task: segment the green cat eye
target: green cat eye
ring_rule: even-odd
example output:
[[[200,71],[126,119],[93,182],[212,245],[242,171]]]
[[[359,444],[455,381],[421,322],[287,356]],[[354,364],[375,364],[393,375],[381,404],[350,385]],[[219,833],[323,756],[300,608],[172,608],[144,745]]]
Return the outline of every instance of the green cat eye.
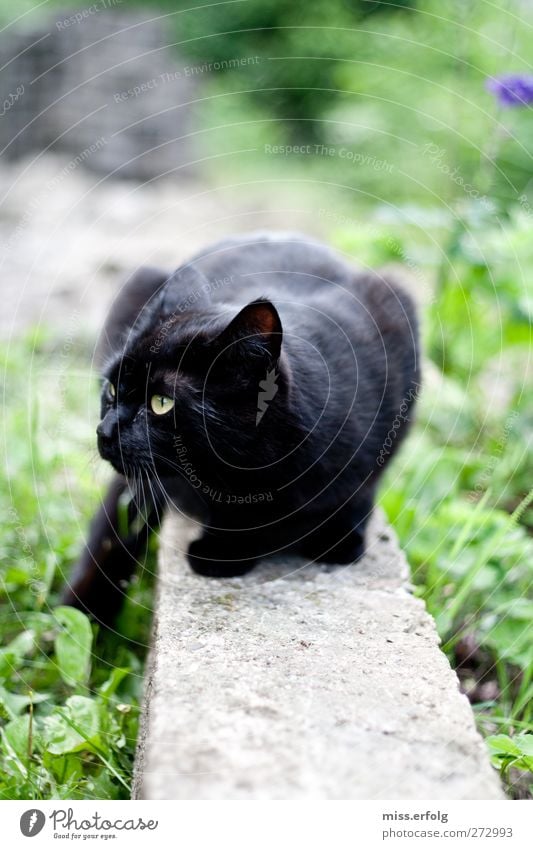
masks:
[[[108,384],[108,391],[111,398],[115,398],[116,396],[116,390],[114,385],[110,381]]]
[[[153,395],[150,402],[152,411],[157,415],[163,415],[169,412],[174,406],[174,400],[166,396],[160,395]]]

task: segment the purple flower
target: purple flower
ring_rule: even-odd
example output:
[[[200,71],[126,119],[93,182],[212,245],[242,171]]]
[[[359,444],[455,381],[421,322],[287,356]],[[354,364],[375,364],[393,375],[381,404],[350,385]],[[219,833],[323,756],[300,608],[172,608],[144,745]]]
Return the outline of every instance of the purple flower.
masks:
[[[487,79],[486,86],[488,90],[496,96],[500,104],[505,107],[520,106],[524,106],[533,103],[533,75],[523,74],[509,74],[496,77],[491,77]]]

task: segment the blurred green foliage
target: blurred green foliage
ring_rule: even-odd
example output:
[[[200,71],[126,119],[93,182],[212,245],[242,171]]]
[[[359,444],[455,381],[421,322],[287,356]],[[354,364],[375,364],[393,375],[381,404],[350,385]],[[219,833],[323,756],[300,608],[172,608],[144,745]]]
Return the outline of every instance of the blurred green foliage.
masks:
[[[394,11],[394,5],[360,0],[318,0],[311,4],[294,4],[281,0],[219,3],[213,7],[203,6],[200,2],[194,10],[185,0],[163,4],[173,10],[188,10],[176,18],[175,31],[180,40],[180,50],[193,61],[210,63],[256,55],[261,61],[246,68],[245,82],[250,99],[259,100],[267,111],[287,123],[287,137],[294,140],[323,139],[322,117],[339,96],[338,62],[351,54],[354,44],[354,32],[359,32],[365,21],[373,20],[375,14],[385,9]],[[224,82],[226,91],[243,87],[242,67],[225,74]],[[410,2],[396,3],[396,9],[412,6]]]
[[[203,87],[196,117],[206,131],[201,140],[208,154],[255,148],[253,157],[241,154],[224,164],[231,170],[258,172],[257,154],[263,156],[262,168],[333,177],[369,195],[369,201],[384,198],[398,202],[415,199],[428,204],[450,201],[455,195],[457,181],[469,186],[480,164],[489,165],[498,136],[497,169],[491,169],[490,184],[478,189],[506,202],[529,190],[531,171],[531,137],[527,116],[514,109],[500,115],[484,85],[488,76],[510,70],[529,70],[533,8],[521,3],[519,14],[507,4],[467,3],[455,0],[445,6],[436,0],[392,4],[327,0],[301,5],[278,0],[247,0],[210,5],[170,0],[157,4],[169,14],[167,22],[176,51]],[[337,155],[309,154],[273,158],[264,152],[265,145],[318,143],[337,147]],[[338,154],[341,148],[385,162],[389,168],[352,167]],[[202,64],[243,59],[256,56],[259,61],[219,70],[202,70]]]

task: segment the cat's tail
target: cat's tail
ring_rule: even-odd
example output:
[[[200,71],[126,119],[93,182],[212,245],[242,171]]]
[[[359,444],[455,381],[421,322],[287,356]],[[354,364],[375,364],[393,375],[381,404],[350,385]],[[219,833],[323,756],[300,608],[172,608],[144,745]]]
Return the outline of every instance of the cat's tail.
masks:
[[[100,508],[93,518],[86,543],[70,578],[63,591],[61,603],[81,609],[104,625],[111,624],[122,606],[131,578],[139,565],[144,565],[148,543],[152,533],[158,529],[164,508],[165,497],[154,489],[149,497],[132,492],[126,479],[117,474],[113,479]]]

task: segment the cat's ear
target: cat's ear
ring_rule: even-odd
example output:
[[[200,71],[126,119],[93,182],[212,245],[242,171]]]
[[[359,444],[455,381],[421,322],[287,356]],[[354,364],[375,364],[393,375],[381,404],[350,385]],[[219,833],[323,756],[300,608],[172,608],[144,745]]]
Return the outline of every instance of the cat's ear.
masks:
[[[256,357],[268,356],[271,361],[277,361],[280,355],[282,339],[282,324],[277,310],[270,301],[262,298],[248,304],[235,316],[224,330],[217,338],[217,342],[222,349],[230,354],[237,353],[247,353]]]
[[[191,263],[178,268],[167,280],[163,290],[160,309],[163,315],[180,314],[191,308],[198,309],[209,306],[209,282],[205,275]]]
[[[128,279],[117,295],[112,305],[99,338],[96,354],[97,360],[101,366],[112,356],[122,350],[124,343],[135,324],[151,311],[161,296],[169,273],[152,267],[141,267]]]

